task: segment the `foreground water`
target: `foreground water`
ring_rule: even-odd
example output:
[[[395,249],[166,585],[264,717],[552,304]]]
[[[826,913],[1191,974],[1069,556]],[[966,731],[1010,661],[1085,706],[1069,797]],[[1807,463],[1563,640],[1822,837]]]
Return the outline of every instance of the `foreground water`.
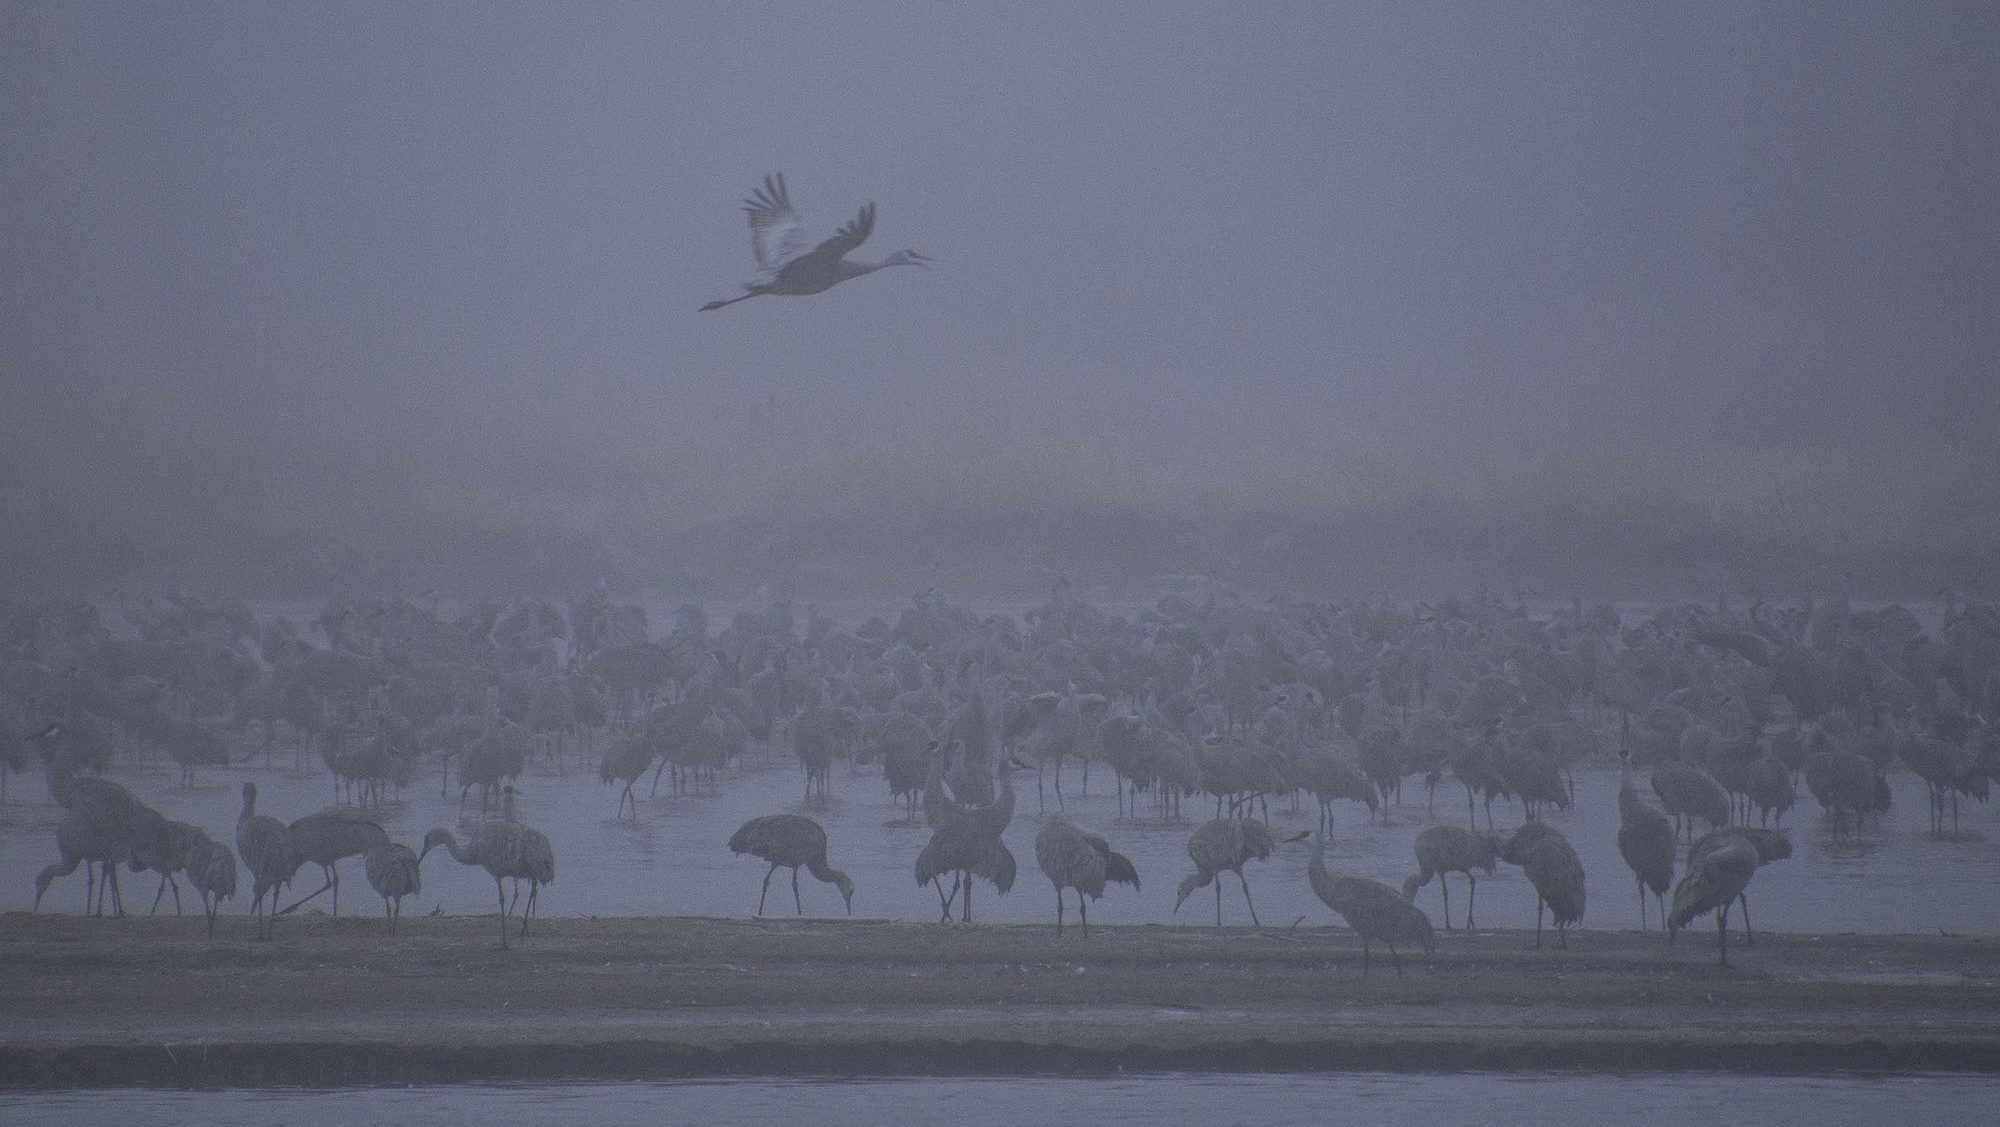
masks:
[[[2000,1113],[2000,1082],[1988,1077],[1940,1074],[1764,1076],[1701,1073],[1628,1075],[1351,1073],[1234,1075],[1144,1074],[1099,1078],[1014,1077],[859,1080],[753,1080],[251,1091],[94,1090],[0,1097],[0,1117],[11,1123],[119,1127],[135,1122],[200,1122],[209,1127],[265,1127],[270,1123],[309,1122],[318,1127],[394,1123],[402,1127],[480,1122],[514,1124],[771,1123],[808,1115],[815,1127],[873,1127],[877,1124],[951,1122],[957,1127],[1061,1121],[1099,1124],[1266,1124],[1331,1118],[1374,1125],[1533,1122],[1541,1126],[1753,1122],[1765,1127],[1920,1121],[1931,1127],[1992,1123]]]
[[[806,804],[802,769],[786,752],[760,751],[693,795],[649,798],[642,782],[637,816],[616,817],[617,790],[598,782],[594,756],[535,762],[520,781],[521,819],[549,834],[558,856],[558,880],[540,896],[543,914],[572,916],[751,915],[766,865],[728,852],[723,843],[743,820],[778,811],[804,811],[827,826],[833,864],[852,874],[856,916],[918,921],[937,919],[938,896],[913,882],[913,862],[930,831],[893,801],[875,768],[835,767],[830,799]],[[1898,771],[1892,811],[1858,835],[1835,836],[1804,795],[1787,821],[1796,854],[1761,871],[1751,889],[1754,926],[1784,931],[2000,934],[2000,899],[1993,895],[2000,811],[1967,802],[1957,835],[1930,834],[1921,781]],[[1117,886],[1091,908],[1092,923],[1214,923],[1214,891],[1201,889],[1175,914],[1175,886],[1192,868],[1185,849],[1189,833],[1214,811],[1198,799],[1186,800],[1183,822],[1163,822],[1146,801],[1136,817],[1120,818],[1101,767],[1084,795],[1074,766],[1063,776],[1069,817],[1106,835],[1134,860],[1145,884],[1140,892]],[[259,783],[261,811],[289,820],[324,807],[333,799],[330,778],[314,758],[280,748],[267,766],[260,754],[238,768],[205,771],[194,786],[181,786],[170,761],[123,767],[112,774],[166,813],[232,844],[242,781]],[[1374,822],[1358,804],[1337,804],[1328,862],[1334,868],[1397,884],[1414,869],[1413,838],[1429,824],[1466,821],[1465,791],[1448,780],[1429,811],[1422,785],[1412,780],[1401,804]],[[1575,808],[1548,816],[1576,845],[1588,877],[1585,929],[1637,927],[1638,901],[1630,873],[1616,851],[1616,770],[1579,771]],[[16,776],[0,814],[0,911],[31,907],[35,873],[57,857],[52,832],[61,815],[38,774]],[[982,883],[974,897],[975,919],[999,923],[1052,923],[1054,893],[1035,865],[1033,844],[1041,813],[1033,771],[1023,771],[1017,817],[1004,838],[1019,861],[1019,882],[1004,898]],[[1259,917],[1267,927],[1336,922],[1305,881],[1308,850],[1302,842],[1246,869]],[[483,873],[435,852],[423,865],[423,889],[405,916],[493,912],[493,884]],[[395,839],[416,846],[432,826],[461,826],[456,787],[444,796],[434,774],[413,784],[395,804],[373,811]],[[1535,898],[1520,870],[1505,865],[1478,884],[1476,920],[1482,927],[1533,927]],[[342,912],[380,912],[355,859],[342,864]],[[80,870],[55,882],[41,909],[75,914],[84,908],[84,875]],[[1317,813],[1282,799],[1270,803],[1272,825],[1282,833],[1314,828]],[[836,891],[807,877],[800,882],[807,914],[836,915],[843,909]],[[1251,922],[1237,878],[1221,877],[1223,920],[1234,926]],[[127,875],[122,881],[128,909],[143,913],[152,900],[157,878]],[[769,912],[794,912],[788,872],[772,880]],[[223,927],[247,930],[247,876]],[[1443,903],[1434,881],[1417,900],[1441,924]],[[1495,822],[1503,831],[1521,818],[1516,807],[1497,802]],[[1465,885],[1453,876],[1452,920],[1463,923]],[[310,865],[298,875],[295,896],[320,886]],[[1053,786],[1045,792],[1048,816],[1058,809]],[[323,894],[306,911],[331,908]]]

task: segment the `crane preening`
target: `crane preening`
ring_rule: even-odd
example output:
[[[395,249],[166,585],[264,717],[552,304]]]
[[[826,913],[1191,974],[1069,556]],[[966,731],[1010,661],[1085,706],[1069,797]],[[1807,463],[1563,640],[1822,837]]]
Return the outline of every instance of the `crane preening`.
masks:
[[[845,256],[866,241],[874,227],[876,208],[872,201],[862,207],[855,219],[839,228],[833,236],[811,247],[789,197],[782,172],[766,176],[763,183],[743,204],[748,215],[760,278],[744,284],[745,294],[704,304],[699,311],[709,311],[760,295],[801,296],[819,293],[841,282],[892,266],[925,266],[931,259],[913,250],[896,251],[880,262],[849,261]]]

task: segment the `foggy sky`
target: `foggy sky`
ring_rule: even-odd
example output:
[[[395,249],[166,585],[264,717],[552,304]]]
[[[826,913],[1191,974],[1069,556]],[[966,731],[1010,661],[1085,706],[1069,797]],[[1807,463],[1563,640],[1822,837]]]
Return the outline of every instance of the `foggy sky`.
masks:
[[[1366,589],[1601,557],[1556,579],[1616,587],[1668,554],[1718,552],[1675,573],[1695,584],[1820,583],[1869,559],[1956,560],[1880,573],[1979,585],[2000,547],[2000,10],[1989,4],[1350,4],[1006,6],[858,5],[58,5],[0,3],[0,588],[169,583],[287,585],[569,584],[734,570],[731,541],[783,573],[787,555],[907,536],[915,558],[990,520],[981,542],[1054,567],[1089,568],[1094,540],[1056,531],[1063,513],[1137,521],[1138,570],[1218,567],[1249,538],[1305,558],[1348,552],[1335,577]],[[881,214],[863,259],[917,248],[935,268],[887,271],[809,298],[763,298],[697,315],[754,274],[740,199],[779,169],[816,237],[876,200]]]

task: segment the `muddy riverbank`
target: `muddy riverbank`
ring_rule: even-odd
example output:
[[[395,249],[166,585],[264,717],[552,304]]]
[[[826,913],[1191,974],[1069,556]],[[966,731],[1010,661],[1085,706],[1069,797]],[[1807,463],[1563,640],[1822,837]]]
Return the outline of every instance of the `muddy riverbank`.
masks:
[[[1442,934],[1435,957],[1408,954],[1401,979],[1380,948],[1368,976],[1354,935],[1339,928],[1096,927],[1087,940],[1043,926],[948,926],[849,920],[549,919],[504,952],[492,917],[411,919],[391,938],[378,917],[287,916],[273,942],[254,942],[238,917],[212,942],[195,918],[100,919],[0,914],[0,1086],[250,1085],[776,1074],[878,1075],[1191,1070],[1558,1068],[2000,1070],[2000,942],[1987,937],[1764,934],[1727,969],[1715,965],[1712,930],[1690,931],[1671,949],[1659,933],[1580,931],[1566,950],[1529,948],[1531,934],[1508,930]]]

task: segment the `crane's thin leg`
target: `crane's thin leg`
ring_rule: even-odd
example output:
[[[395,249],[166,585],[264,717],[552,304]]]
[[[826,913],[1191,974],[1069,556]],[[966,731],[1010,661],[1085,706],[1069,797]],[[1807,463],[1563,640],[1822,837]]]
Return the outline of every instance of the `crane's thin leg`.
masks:
[[[329,880],[332,890],[332,903],[331,914],[337,918],[338,912],[338,870],[337,863],[328,866]]]
[[[507,901],[505,891],[501,878],[496,874],[495,878],[500,918],[500,926],[501,946],[503,950],[508,948],[508,939]]]
[[[1544,903],[1543,898],[1537,893],[1537,920],[1534,947],[1540,949],[1542,936],[1542,923]]]
[[[1469,932],[1473,927],[1473,901],[1476,895],[1476,877],[1468,870],[1466,874],[1468,879],[1468,892],[1467,896],[1468,902],[1467,911],[1465,919],[1465,927]]]
[[[1058,916],[1057,915],[1058,935],[1062,934],[1065,909],[1065,903],[1061,884],[1055,884],[1057,898]]]
[[[1638,889],[1639,902],[1641,911],[1641,931],[1647,930],[1647,916],[1645,902],[1646,889],[1643,878],[1634,878]]]
[[[1088,935],[1087,906],[1084,894],[1079,888],[1079,911],[1083,936],[1086,940]],[[1060,890],[1058,894],[1060,899]]]
[[[1254,926],[1261,928],[1261,921],[1258,919],[1247,883],[1247,877],[1239,870],[1239,881],[1241,882],[1247,905],[1252,916]],[[1218,894],[1219,892],[1219,880],[1218,883]]]
[[[971,907],[972,893],[972,876],[969,871],[961,873],[962,905],[962,922],[968,923],[972,922],[972,911]]]
[[[164,875],[156,893],[156,897],[149,911],[149,915],[156,914],[159,905],[164,896],[167,885],[167,879]]]
[[[768,891],[769,881],[774,873],[777,865],[774,861],[768,870],[763,882],[759,903],[756,915],[760,917],[763,912]]]
[[[327,875],[327,881],[318,889],[283,909],[276,914],[290,914],[322,893],[326,892],[334,887],[331,867],[322,866]],[[276,912],[277,890],[274,886],[273,891],[273,907]]]
[[[1720,965],[1728,966],[1727,953],[1727,917],[1728,907],[1726,903],[1717,910],[1716,916],[1718,927],[1718,941],[1720,956]]]
[[[1443,896],[1444,910],[1444,923],[1447,930],[1451,927],[1449,920],[1450,916],[1448,874],[1441,872],[1437,875]]]
[[[393,935],[395,930],[395,918],[391,908],[391,898],[385,895],[383,898],[384,902],[385,919],[387,923],[389,932]]]
[[[1220,885],[1219,878],[1214,881],[1215,892],[1216,912],[1216,925],[1218,928],[1222,926],[1222,917]]]
[[[793,867],[792,886],[794,893],[796,914],[803,916],[802,901],[800,897],[799,880],[799,870],[797,866]]]

